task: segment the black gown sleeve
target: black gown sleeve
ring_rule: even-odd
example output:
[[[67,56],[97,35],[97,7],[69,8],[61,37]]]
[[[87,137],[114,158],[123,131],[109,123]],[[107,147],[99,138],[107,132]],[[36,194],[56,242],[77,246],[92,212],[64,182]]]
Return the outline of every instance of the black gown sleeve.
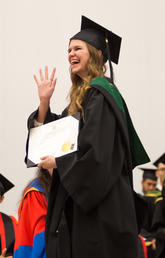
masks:
[[[163,212],[163,204],[164,200],[160,200],[156,205],[155,209],[152,223],[152,227],[154,234],[155,237],[159,239],[165,239],[165,218]]]
[[[38,109],[34,111],[29,117],[27,122],[27,126],[28,130],[29,130],[34,127],[34,119],[37,119],[38,113]],[[51,122],[60,118],[60,115],[55,115],[57,114],[51,113],[51,112],[50,108],[49,108],[45,118],[44,124]]]
[[[29,117],[27,122],[28,134],[26,144],[26,153],[25,160],[24,158],[25,163],[27,163],[28,147],[29,139],[29,135],[30,129],[34,127],[34,119],[37,119],[38,115],[38,109],[34,111]],[[57,114],[51,112],[50,108],[49,108],[44,121],[44,124],[54,121],[67,115],[67,108],[65,109],[64,110],[61,115],[57,115]]]
[[[106,196],[111,190],[119,178],[119,177],[123,170],[124,162],[124,151],[121,137],[115,117],[110,106],[102,94],[96,89],[90,89],[90,96],[84,108],[85,116],[85,121],[81,127],[78,139],[78,151],[61,157],[56,158],[57,168],[61,182],[68,193],[73,199],[76,204],[80,206],[86,212],[97,206]]]

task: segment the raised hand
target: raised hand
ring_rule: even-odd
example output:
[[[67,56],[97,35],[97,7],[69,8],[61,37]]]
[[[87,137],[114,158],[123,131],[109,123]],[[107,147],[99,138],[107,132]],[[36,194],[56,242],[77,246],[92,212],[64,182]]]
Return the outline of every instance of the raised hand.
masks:
[[[54,78],[55,74],[56,68],[54,68],[49,79],[48,72],[48,68],[46,65],[45,70],[45,78],[44,76],[41,69],[39,70],[40,76],[40,80],[37,79],[36,75],[34,75],[34,78],[36,82],[38,89],[38,93],[40,100],[40,102],[38,114],[38,119],[37,117],[38,122],[39,122],[43,123],[47,112],[49,107],[50,99],[54,91],[56,83],[57,78]]]
[[[53,94],[56,83],[57,78],[54,78],[55,74],[56,68],[54,68],[49,78],[48,72],[48,68],[46,65],[45,70],[45,77],[43,74],[42,69],[39,70],[40,78],[40,80],[38,80],[36,75],[34,75],[34,78],[38,88],[38,93],[40,100],[40,102],[49,102],[52,95]]]

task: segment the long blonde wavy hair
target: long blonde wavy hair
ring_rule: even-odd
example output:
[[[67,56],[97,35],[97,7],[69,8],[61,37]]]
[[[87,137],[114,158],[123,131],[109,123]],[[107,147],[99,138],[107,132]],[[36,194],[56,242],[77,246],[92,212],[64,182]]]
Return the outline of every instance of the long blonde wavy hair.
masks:
[[[68,115],[71,115],[76,113],[77,112],[81,112],[83,117],[84,111],[82,105],[83,102],[85,98],[85,94],[89,84],[94,78],[104,76],[104,75],[106,71],[106,67],[103,61],[103,56],[101,52],[94,47],[86,43],[89,53],[90,56],[87,63],[87,67],[88,73],[87,77],[83,79],[76,74],[71,73],[71,77],[72,85],[69,96],[70,98],[70,103],[68,107]]]

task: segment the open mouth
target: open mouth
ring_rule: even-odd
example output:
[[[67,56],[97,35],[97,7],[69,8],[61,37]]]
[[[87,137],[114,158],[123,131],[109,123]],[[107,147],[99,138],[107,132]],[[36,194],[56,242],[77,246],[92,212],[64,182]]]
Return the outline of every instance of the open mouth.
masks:
[[[71,64],[72,66],[78,64],[80,62],[77,60],[73,60],[72,62],[71,60]]]

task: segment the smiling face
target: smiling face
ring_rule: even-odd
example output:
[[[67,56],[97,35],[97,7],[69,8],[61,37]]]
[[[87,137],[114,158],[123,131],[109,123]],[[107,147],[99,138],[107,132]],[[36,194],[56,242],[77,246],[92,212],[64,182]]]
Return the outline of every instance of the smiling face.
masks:
[[[74,74],[76,74],[82,78],[83,78],[88,75],[87,63],[90,56],[86,43],[83,41],[75,39],[71,40],[68,51],[68,59],[70,64],[71,72]]]

